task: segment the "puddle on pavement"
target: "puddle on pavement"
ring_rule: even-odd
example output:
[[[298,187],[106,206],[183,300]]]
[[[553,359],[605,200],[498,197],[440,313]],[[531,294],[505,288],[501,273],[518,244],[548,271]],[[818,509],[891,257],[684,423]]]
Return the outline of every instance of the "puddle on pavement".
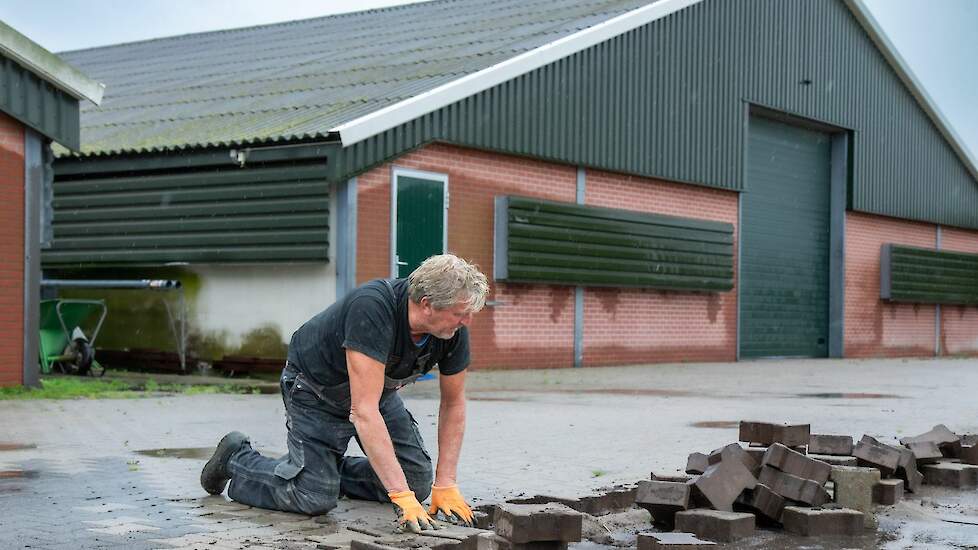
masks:
[[[628,389],[606,388],[539,388],[529,389],[511,388],[507,389],[501,388],[491,389],[468,390],[468,393],[549,393],[572,394],[618,395],[637,396],[693,396],[693,392],[681,390],[655,389]]]
[[[691,423],[690,426],[697,428],[720,429],[731,429],[739,427],[739,421],[728,421],[717,420],[713,421],[703,421]]]
[[[32,479],[38,477],[38,472],[35,470],[0,470],[0,480],[15,479]]]
[[[140,455],[159,458],[198,459],[208,459],[214,454],[214,447],[204,447],[202,448],[167,448],[143,450],[136,450],[135,453]]]
[[[27,443],[5,442],[0,442],[0,451],[11,451],[31,449],[35,449],[37,448],[36,444]]]
[[[796,394],[797,397],[828,399],[901,399],[905,397],[893,394],[869,393],[830,393],[808,393]]]

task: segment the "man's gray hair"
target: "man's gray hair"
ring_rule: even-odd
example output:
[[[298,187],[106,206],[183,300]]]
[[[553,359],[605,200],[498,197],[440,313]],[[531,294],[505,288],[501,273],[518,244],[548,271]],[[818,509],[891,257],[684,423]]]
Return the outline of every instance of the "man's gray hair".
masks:
[[[452,254],[443,254],[429,257],[408,276],[408,290],[410,299],[417,304],[426,296],[433,307],[439,309],[445,309],[460,303],[466,303],[470,312],[480,311],[484,306],[489,290],[487,278],[477,267]]]

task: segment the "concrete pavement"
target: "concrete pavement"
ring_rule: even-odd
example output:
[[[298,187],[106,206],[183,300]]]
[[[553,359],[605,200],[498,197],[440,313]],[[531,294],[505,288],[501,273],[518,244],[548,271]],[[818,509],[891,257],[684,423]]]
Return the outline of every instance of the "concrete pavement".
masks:
[[[705,452],[736,440],[738,419],[812,423],[812,432],[891,437],[917,434],[940,422],[960,433],[978,433],[974,391],[978,386],[978,361],[971,359],[937,360],[806,360],[554,370],[469,372],[469,417],[459,476],[462,491],[477,505],[534,495],[581,496],[607,486],[647,479],[650,471],[672,473],[681,470],[690,451]],[[389,534],[392,516],[389,506],[343,500],[337,510],[323,518],[264,512],[206,495],[198,484],[199,469],[220,437],[234,428],[249,434],[255,446],[270,454],[285,452],[285,431],[281,399],[274,395],[200,395],[154,397],[134,400],[0,401],[0,548],[314,548],[361,532]],[[902,548],[933,544],[978,544],[978,527],[933,520],[942,513],[940,502],[953,500],[955,514],[978,522],[978,504],[967,496],[933,494],[937,509],[903,507],[880,519],[884,536],[859,542],[860,547],[892,546]],[[428,380],[402,391],[406,402],[418,420],[432,455],[436,456],[437,382]],[[625,531],[646,527],[623,521]]]

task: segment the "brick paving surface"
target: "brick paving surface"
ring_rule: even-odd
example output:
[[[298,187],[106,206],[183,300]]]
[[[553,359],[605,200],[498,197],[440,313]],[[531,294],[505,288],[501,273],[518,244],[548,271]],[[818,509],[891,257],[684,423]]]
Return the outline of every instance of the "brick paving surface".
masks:
[[[580,497],[601,487],[647,479],[650,471],[673,473],[682,470],[689,452],[707,452],[737,439],[737,419],[809,423],[819,433],[900,437],[920,433],[941,422],[959,433],[978,433],[972,400],[958,391],[978,384],[978,364],[973,360],[861,361],[792,361],[536,371],[472,372],[470,378],[468,427],[459,474],[461,489],[477,505],[537,494]],[[390,505],[344,500],[331,514],[318,518],[253,509],[203,492],[198,483],[199,470],[221,436],[234,428],[247,432],[258,449],[273,455],[285,451],[285,432],[281,398],[273,395],[181,395],[122,400],[0,401],[0,444],[0,477],[0,548],[312,548],[357,539],[395,541]],[[404,391],[407,404],[418,419],[424,437],[436,457],[437,383],[425,381]],[[444,541],[422,536],[421,547]]]

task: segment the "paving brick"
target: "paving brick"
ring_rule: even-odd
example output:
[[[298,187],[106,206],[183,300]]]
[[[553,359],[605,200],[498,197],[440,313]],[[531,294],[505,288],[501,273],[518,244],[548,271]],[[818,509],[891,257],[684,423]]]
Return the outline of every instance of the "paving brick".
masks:
[[[958,488],[969,488],[978,486],[978,466],[949,462],[942,462],[937,464],[930,464],[921,466],[921,470],[925,484],[929,485]]]
[[[808,444],[810,433],[810,424],[793,425],[746,421],[741,421],[739,425],[739,441],[758,444],[767,446],[777,442],[789,447],[804,446]]]
[[[396,550],[397,546],[390,546],[370,541],[366,541],[354,539],[350,541],[350,550]]]
[[[818,454],[809,454],[808,457],[814,460],[818,460],[832,466],[858,466],[858,459],[853,456],[842,456]]]
[[[874,504],[873,494],[874,488],[881,480],[881,475],[879,469],[868,467],[833,467],[831,471],[831,477],[834,486],[833,491],[834,502],[843,507],[856,510],[864,513],[864,523],[867,528],[875,528],[877,523],[873,514]]]
[[[904,481],[901,479],[884,479],[873,486],[873,501],[878,504],[885,505],[893,505],[902,500],[904,491]]]
[[[848,456],[852,454],[853,448],[853,440],[851,436],[843,435],[811,434],[809,438],[807,452],[810,454],[817,454],[839,456]]]
[[[449,541],[442,545],[432,546],[430,550],[567,550],[567,543],[558,541],[540,541],[524,543],[514,543],[498,534],[483,532],[468,537],[456,544]]]
[[[747,447],[744,451],[750,456],[759,464],[767,450],[767,446],[763,447]]]
[[[772,466],[783,472],[799,477],[812,480],[821,485],[827,481],[832,468],[826,463],[814,460],[779,443],[774,443],[763,456],[762,465]]]
[[[786,532],[803,536],[820,536],[833,535],[856,536],[862,535],[864,530],[864,515],[859,511],[842,508],[810,508],[791,506],[786,506],[782,515],[782,521]]]
[[[689,509],[691,486],[686,483],[654,481],[643,481],[639,483],[635,499],[636,505],[649,511],[652,516],[653,522],[670,527],[673,525],[675,513]]]
[[[956,458],[960,457],[961,445],[961,437],[953,432],[943,424],[937,424],[929,431],[919,435],[900,439],[900,443],[903,445],[914,442],[932,441],[936,443],[945,457]]]
[[[709,465],[708,456],[700,452],[695,452],[688,455],[685,471],[688,474],[702,474]]]
[[[740,503],[768,519],[776,522],[780,522],[780,518],[784,507],[787,503],[783,497],[777,494],[765,485],[758,483],[753,489],[745,492],[737,502]]]
[[[960,455],[960,459],[962,463],[972,465],[978,465],[978,445],[971,445],[965,446],[963,445]]]
[[[695,475],[679,474],[657,474],[653,472],[650,475],[651,480],[656,481],[665,481],[686,483],[693,479],[694,479]]]
[[[757,455],[749,453],[738,443],[732,443],[713,451],[708,456],[708,462],[711,466],[724,460],[736,460],[741,462],[756,477],[759,472],[761,462]]]
[[[895,473],[901,459],[902,453],[893,447],[885,446],[869,436],[864,436],[856,445],[852,454],[858,459],[860,465],[864,466],[875,467],[885,476],[889,476]]]
[[[829,501],[829,495],[822,485],[814,481],[782,472],[770,466],[763,466],[758,481],[780,496],[792,500],[815,506],[823,504]]]
[[[582,514],[562,504],[553,503],[543,504],[513,504],[505,503],[498,506],[494,520],[494,529],[496,533],[517,544],[540,541],[550,541],[571,542],[580,540],[582,533]]]
[[[507,501],[516,504],[534,504],[557,503],[564,504],[576,511],[595,516],[605,515],[614,512],[625,510],[632,507],[635,503],[636,495],[636,486],[617,486],[609,489],[599,490],[599,494],[585,496],[576,498],[547,495],[537,495],[528,498],[514,499]]]
[[[738,460],[728,460],[709,466],[703,474],[688,483],[694,488],[694,497],[699,497],[706,501],[713,508],[724,511],[732,511],[732,504],[744,490],[753,488],[756,484],[757,480],[744,464]]]
[[[755,527],[755,519],[754,514],[701,509],[676,513],[676,530],[695,534],[696,536],[719,542],[731,542],[752,535]]]
[[[914,455],[918,465],[933,463],[938,462],[943,456],[937,444],[933,441],[915,441],[904,444]]]
[[[923,476],[919,471],[915,454],[909,449],[905,447],[893,447],[901,451],[901,457],[898,464],[897,475],[904,480],[906,489],[913,493],[918,493],[923,482]]]
[[[637,539],[637,546],[638,550],[666,550],[670,549],[693,550],[704,550],[716,547],[716,543],[699,539],[694,534],[690,533],[675,532],[673,533],[639,533]]]

